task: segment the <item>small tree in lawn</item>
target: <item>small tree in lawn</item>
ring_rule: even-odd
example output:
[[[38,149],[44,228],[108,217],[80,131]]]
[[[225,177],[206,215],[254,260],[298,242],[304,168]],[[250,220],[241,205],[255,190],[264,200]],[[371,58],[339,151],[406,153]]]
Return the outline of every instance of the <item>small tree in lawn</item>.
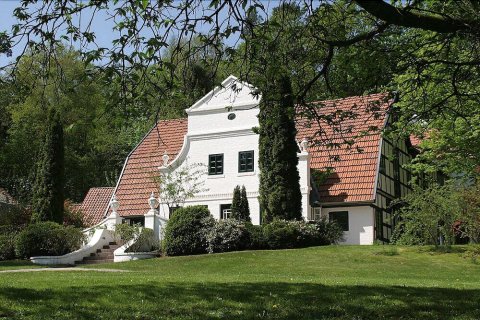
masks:
[[[245,186],[242,186],[241,191],[240,204],[240,208],[239,213],[240,211],[240,215],[239,219],[242,221],[250,222],[251,221],[250,216],[250,211],[249,206],[246,189]]]
[[[58,112],[52,108],[49,113],[47,123],[47,128],[43,145],[39,156],[35,182],[33,190],[32,211],[32,221],[36,222],[43,221],[53,221],[59,223],[63,223],[64,209],[64,150],[63,127]]]
[[[203,178],[205,174],[205,166],[199,163],[187,164],[180,167],[167,169],[154,179],[157,183],[159,187],[160,202],[167,205],[170,209],[176,207],[183,206],[186,200],[187,199],[192,197],[201,192],[208,191],[204,187],[204,182]]]
[[[241,204],[242,206],[241,197],[241,190],[239,185],[238,185],[234,188],[233,195],[231,209],[231,215],[229,218],[240,220],[241,218]]]

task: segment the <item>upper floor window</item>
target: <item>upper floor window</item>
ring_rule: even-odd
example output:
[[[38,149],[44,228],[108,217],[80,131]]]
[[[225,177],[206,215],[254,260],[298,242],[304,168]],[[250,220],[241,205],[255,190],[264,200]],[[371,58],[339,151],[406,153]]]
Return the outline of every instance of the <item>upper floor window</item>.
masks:
[[[250,151],[245,151],[239,152],[239,172],[253,172],[254,170],[254,151],[252,150]]]
[[[211,154],[213,155],[209,155],[209,175],[216,175],[223,174],[223,154]]]

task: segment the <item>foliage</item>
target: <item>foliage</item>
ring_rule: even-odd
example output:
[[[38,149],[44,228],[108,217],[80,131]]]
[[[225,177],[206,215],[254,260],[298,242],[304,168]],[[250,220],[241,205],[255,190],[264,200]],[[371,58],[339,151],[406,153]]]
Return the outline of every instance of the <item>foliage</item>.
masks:
[[[342,228],[335,222],[329,222],[326,218],[322,218],[322,219],[315,221],[314,224],[316,232],[315,241],[316,245],[322,245],[335,244],[343,240],[344,234]]]
[[[0,261],[5,260],[10,260],[15,258],[15,241],[17,234],[17,232],[13,231],[10,232],[0,232]]]
[[[236,219],[240,221],[247,222],[251,221],[250,216],[250,212],[248,200],[245,186],[240,187],[238,184],[234,189],[232,202],[231,209],[232,214],[231,218]]]
[[[33,256],[52,255],[62,255],[77,250],[84,241],[85,237],[81,230],[71,226],[67,226],[65,227],[54,222],[49,221],[47,222],[40,222],[32,224],[27,227],[18,234],[15,244],[15,251],[17,256],[23,258],[28,258]]]
[[[246,222],[245,226],[248,231],[250,238],[250,242],[248,248],[248,249],[253,250],[255,250],[268,249],[268,245],[263,231],[263,225],[254,225],[250,222]]]
[[[50,109],[47,121],[47,128],[41,152],[39,157],[35,183],[33,189],[34,192],[32,202],[32,221],[36,222],[43,221],[52,221],[63,224],[64,206],[64,146],[63,127],[60,121],[58,112],[54,109]]]
[[[233,195],[231,207],[231,217],[229,218],[235,219],[239,219],[240,215],[241,197],[241,190],[239,185],[238,185],[234,188],[233,193]]]
[[[168,168],[160,172],[160,176],[154,177],[154,179],[158,184],[160,198],[160,202],[167,204],[169,208],[181,206],[184,204],[186,199],[190,198],[203,191],[207,191],[204,186],[205,165],[198,163],[189,164],[187,163],[179,167],[173,168]]]
[[[414,191],[410,194],[404,197],[405,205],[395,214],[398,221],[393,237],[393,243],[413,245],[452,245],[455,241],[455,232],[453,226],[460,219],[458,203],[453,184],[447,184],[443,186],[433,185],[426,189],[422,189],[417,186],[414,187]]]
[[[30,211],[18,205],[14,205],[6,204],[0,202],[0,226],[15,226],[19,227],[24,226],[29,222],[31,218],[30,215]]]
[[[81,228],[85,227],[84,219],[84,215],[78,207],[77,205],[74,205],[71,201],[67,200],[64,203],[64,215],[63,224],[66,225],[70,225],[79,228]]]
[[[242,221],[246,222],[250,222],[251,221],[249,204],[247,194],[245,186],[243,185],[241,189],[240,207],[239,214],[239,219]]]
[[[205,253],[207,248],[206,231],[208,229],[214,224],[214,220],[208,209],[203,206],[192,206],[181,208],[175,211],[170,218],[165,229],[165,234],[163,242],[163,252],[168,255],[172,256],[177,255],[185,255]]]
[[[272,91],[268,91],[270,95],[264,94],[260,103],[259,124],[259,164],[260,174],[259,199],[264,221],[269,222],[275,219],[301,219],[301,196],[299,180],[296,134],[294,118],[294,105],[289,77],[284,76],[280,79],[276,79],[271,82]],[[279,87],[275,92],[274,87]]]
[[[215,222],[212,227],[206,230],[207,250],[208,253],[235,251],[243,250],[249,246],[250,238],[249,232],[243,223],[235,219],[223,219]]]
[[[139,224],[131,225],[123,223],[124,224],[117,224],[114,231],[116,238],[121,239],[123,243],[127,243],[133,240],[135,240],[133,244],[132,244],[127,248],[126,252],[144,252],[153,251],[156,246],[155,236],[153,230],[151,229],[141,227]]]
[[[476,181],[476,183],[474,184],[462,187],[457,191],[459,204],[460,216],[460,228],[456,230],[459,231],[462,237],[467,238],[473,243],[478,244],[480,243],[480,181]]]
[[[263,236],[268,248],[273,249],[295,248],[313,246],[335,244],[343,238],[343,231],[335,223],[331,223],[325,220],[321,220],[314,223],[310,223],[302,221],[296,221],[274,220],[273,222],[263,226]]]

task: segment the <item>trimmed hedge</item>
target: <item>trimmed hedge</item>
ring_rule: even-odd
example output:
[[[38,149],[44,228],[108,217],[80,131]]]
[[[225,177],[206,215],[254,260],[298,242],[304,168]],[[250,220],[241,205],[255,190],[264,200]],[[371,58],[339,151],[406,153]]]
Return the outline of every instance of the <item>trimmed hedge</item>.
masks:
[[[206,253],[207,245],[206,235],[215,222],[208,209],[203,206],[191,206],[178,209],[172,215],[165,229],[165,235],[163,243],[163,252],[168,256],[197,254]]]
[[[40,223],[31,224],[18,234],[15,243],[15,251],[18,258],[29,258],[33,256],[52,255],[62,255],[77,250],[81,245],[85,238],[85,237],[80,229],[70,226],[63,226],[54,222],[38,222]]]

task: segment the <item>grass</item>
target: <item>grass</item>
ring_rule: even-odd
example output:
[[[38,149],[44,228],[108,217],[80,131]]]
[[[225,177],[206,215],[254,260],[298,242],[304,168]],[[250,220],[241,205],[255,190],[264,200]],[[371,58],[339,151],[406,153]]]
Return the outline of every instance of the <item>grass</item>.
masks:
[[[420,250],[416,248],[372,246],[368,247],[348,246],[330,246],[294,250],[258,251],[156,259],[114,264],[97,265],[92,267],[123,269],[132,272],[116,273],[57,271],[0,274],[0,317],[12,319],[261,319],[480,319],[480,266],[464,256],[461,251],[443,252]]]
[[[34,264],[29,261],[23,260],[12,260],[8,261],[0,261],[0,271],[4,270],[21,269],[39,268],[40,266]]]

